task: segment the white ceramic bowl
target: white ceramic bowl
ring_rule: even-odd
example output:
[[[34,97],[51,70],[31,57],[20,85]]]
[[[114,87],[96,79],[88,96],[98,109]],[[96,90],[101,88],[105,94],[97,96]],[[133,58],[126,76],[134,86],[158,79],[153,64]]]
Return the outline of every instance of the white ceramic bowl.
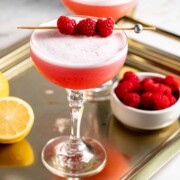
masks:
[[[142,110],[130,107],[122,103],[117,97],[114,91],[118,83],[119,82],[115,82],[112,88],[111,93],[111,105],[112,111],[116,118],[124,124],[130,127],[132,127],[138,129],[149,130],[153,130],[163,128],[168,126],[178,119],[180,115],[180,98],[178,99],[176,103],[168,108],[161,110],[147,111],[149,110]],[[141,73],[136,73],[137,75],[140,79],[141,80],[147,77],[164,77],[162,78],[166,77],[160,74],[145,72],[139,72]]]

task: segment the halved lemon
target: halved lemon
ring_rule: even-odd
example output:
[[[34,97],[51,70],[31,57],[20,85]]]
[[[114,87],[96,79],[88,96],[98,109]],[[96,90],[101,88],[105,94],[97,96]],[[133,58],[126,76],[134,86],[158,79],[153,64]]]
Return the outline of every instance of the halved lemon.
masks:
[[[9,96],[9,83],[7,79],[3,74],[3,73],[0,72],[0,97],[5,97]]]
[[[0,98],[0,143],[14,143],[19,141],[26,137],[26,136],[30,131],[34,122],[34,114],[31,106],[25,101],[19,98],[9,96],[11,97],[8,97]]]

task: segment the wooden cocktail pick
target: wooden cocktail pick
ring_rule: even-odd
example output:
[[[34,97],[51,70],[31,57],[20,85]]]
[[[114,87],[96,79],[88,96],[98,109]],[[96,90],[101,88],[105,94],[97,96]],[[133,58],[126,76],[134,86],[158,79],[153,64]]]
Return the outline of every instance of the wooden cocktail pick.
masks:
[[[113,31],[114,30],[134,30],[135,33],[140,33],[144,30],[156,30],[156,27],[151,26],[145,27],[144,27],[140,24],[136,24],[132,27],[114,27]],[[16,28],[20,29],[25,29],[34,30],[38,29],[43,30],[56,30],[59,28],[56,26],[23,26],[19,27]]]

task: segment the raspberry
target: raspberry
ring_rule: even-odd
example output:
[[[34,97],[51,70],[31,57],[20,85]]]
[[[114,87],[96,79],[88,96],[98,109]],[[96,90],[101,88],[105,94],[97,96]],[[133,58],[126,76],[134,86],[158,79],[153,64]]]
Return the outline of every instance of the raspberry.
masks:
[[[168,94],[172,94],[172,92],[171,88],[165,85],[160,83],[156,83],[154,86],[152,91],[155,92],[159,92],[167,95]]]
[[[142,94],[141,99],[141,108],[147,110],[152,110],[153,108],[153,107],[152,92],[146,92]]]
[[[93,20],[89,18],[85,19],[84,19],[80,21],[79,22],[77,25],[77,32],[82,35],[91,36],[95,35],[96,29],[96,22]]]
[[[170,106],[170,101],[168,97],[166,97],[168,96],[161,93],[153,93],[152,96],[153,103],[154,105],[154,109],[157,110],[161,110],[166,108]]]
[[[76,25],[76,24],[75,20],[69,18],[65,16],[60,16],[57,21],[57,26],[59,30],[62,34],[70,35],[75,33]]]
[[[133,88],[133,83],[129,81],[122,81],[122,83],[121,81],[115,89],[115,92],[118,98],[122,101],[123,101],[125,95],[128,93],[132,92]]]
[[[175,77],[171,76],[166,76],[166,78],[152,77],[146,78],[140,81],[138,77],[135,73],[131,71],[128,71],[124,73],[123,77],[120,81],[119,84],[115,90],[116,94],[121,101],[126,105],[134,107],[145,110],[159,110],[167,108],[172,105],[175,104],[180,97],[180,93],[179,90],[180,86],[179,82]],[[140,98],[140,102],[139,104],[139,100]]]
[[[134,73],[136,72],[130,71],[126,71],[123,76],[123,80],[124,79],[128,80],[133,78],[136,77],[138,78],[136,74]]]
[[[141,92],[142,86],[141,87],[140,81],[138,77],[135,73],[131,71],[127,71],[127,73],[126,71],[123,77],[124,80],[128,80],[132,82],[134,86],[134,87],[133,91],[139,93]]]
[[[168,97],[170,102],[170,106],[176,103],[177,100],[176,99],[172,94],[168,94],[167,97]]]
[[[164,78],[158,77],[154,77],[153,80],[155,83],[164,83]]]
[[[143,89],[145,92],[152,92],[155,84],[153,80],[151,79],[153,78],[147,78],[143,79],[142,83]]]
[[[96,26],[97,34],[101,36],[102,37],[107,37],[111,35],[113,31],[114,26],[114,22],[112,18],[109,18],[105,19],[98,19]]]
[[[180,81],[174,77],[170,75],[167,75],[165,79],[164,78],[164,83],[169,86],[172,90],[179,90],[180,86]]]
[[[141,98],[137,93],[127,93],[124,98],[123,103],[131,107],[137,108],[139,106]]]

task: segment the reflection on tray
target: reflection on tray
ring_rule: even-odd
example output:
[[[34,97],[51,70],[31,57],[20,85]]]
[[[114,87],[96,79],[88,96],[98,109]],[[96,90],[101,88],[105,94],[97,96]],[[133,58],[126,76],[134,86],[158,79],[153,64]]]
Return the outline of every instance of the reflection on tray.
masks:
[[[154,149],[160,144],[167,140],[171,135],[179,131],[180,126],[179,121],[174,122],[173,124],[166,128],[160,130],[146,131],[134,129],[127,127],[126,127],[122,124],[121,124],[113,115],[109,125],[108,136],[108,140],[127,157],[128,157],[129,163],[133,168],[136,164],[137,164]]]

